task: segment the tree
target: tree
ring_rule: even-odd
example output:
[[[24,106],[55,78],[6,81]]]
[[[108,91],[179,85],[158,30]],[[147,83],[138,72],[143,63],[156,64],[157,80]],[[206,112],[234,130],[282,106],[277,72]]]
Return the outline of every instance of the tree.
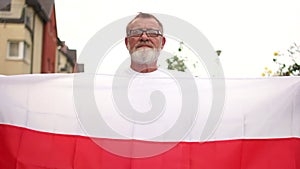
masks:
[[[185,72],[185,71],[187,68],[185,62],[185,60],[178,57],[179,56],[175,54],[173,57],[166,59],[166,61],[168,65],[167,69],[168,68],[170,70],[175,70]],[[180,42],[180,45],[178,49],[178,52],[181,52],[183,48],[183,42]]]
[[[283,53],[281,52],[274,52],[273,56],[274,54],[273,62],[278,65],[278,68],[274,73],[266,67],[264,73],[263,71],[262,76],[300,76],[300,46],[295,43],[293,43],[287,50],[287,51]]]
[[[184,72],[186,71],[187,67],[185,63],[188,60],[184,59],[188,57],[185,57],[185,58],[179,55],[180,54],[175,54],[173,57],[166,59],[167,64],[168,64],[167,68],[170,70],[175,70],[179,71]],[[179,44],[178,52],[181,53],[183,49],[183,44],[185,43],[181,42]],[[217,50],[216,52],[219,57],[222,51],[221,50]],[[197,63],[198,64],[198,62],[196,63],[193,63],[193,65],[195,68]]]

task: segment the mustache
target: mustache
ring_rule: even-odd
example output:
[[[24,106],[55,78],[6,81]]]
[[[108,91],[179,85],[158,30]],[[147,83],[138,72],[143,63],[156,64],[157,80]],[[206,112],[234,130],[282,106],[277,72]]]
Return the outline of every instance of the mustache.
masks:
[[[133,47],[138,48],[144,46],[150,47],[153,48],[154,46],[154,45],[148,42],[140,42],[138,43]]]

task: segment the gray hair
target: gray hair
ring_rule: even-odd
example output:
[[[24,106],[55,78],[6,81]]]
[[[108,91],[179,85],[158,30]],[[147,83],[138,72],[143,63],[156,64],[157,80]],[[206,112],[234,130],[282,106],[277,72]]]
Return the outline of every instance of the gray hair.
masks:
[[[127,25],[126,30],[126,34],[128,34],[130,24],[135,20],[138,18],[152,18],[156,20],[160,27],[161,31],[162,34],[163,32],[163,26],[161,22],[153,15],[148,13],[139,12],[139,14],[134,17]]]

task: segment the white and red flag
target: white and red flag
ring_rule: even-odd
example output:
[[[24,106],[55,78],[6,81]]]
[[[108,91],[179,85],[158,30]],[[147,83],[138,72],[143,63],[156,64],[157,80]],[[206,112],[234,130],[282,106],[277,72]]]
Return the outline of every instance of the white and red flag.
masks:
[[[181,79],[184,83],[177,83],[175,78],[138,76],[128,81],[107,75],[95,75],[91,78],[79,75],[53,75],[30,75],[0,76],[0,169],[174,169],[300,169],[300,77],[292,77],[215,79],[225,86],[213,85],[212,79],[193,79],[194,87],[190,86],[189,79]],[[222,113],[213,112],[222,109]],[[225,93],[219,97],[218,92]],[[186,88],[180,85],[189,84]]]

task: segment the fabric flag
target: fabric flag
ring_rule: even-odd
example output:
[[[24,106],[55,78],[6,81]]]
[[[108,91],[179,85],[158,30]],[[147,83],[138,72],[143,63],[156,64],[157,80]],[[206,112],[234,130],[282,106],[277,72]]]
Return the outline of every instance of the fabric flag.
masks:
[[[146,75],[137,75],[130,78],[105,75],[55,74],[0,76],[0,169],[154,169],[300,169],[300,77],[244,78],[231,78],[221,79],[203,78],[189,79],[183,78],[153,77]]]

